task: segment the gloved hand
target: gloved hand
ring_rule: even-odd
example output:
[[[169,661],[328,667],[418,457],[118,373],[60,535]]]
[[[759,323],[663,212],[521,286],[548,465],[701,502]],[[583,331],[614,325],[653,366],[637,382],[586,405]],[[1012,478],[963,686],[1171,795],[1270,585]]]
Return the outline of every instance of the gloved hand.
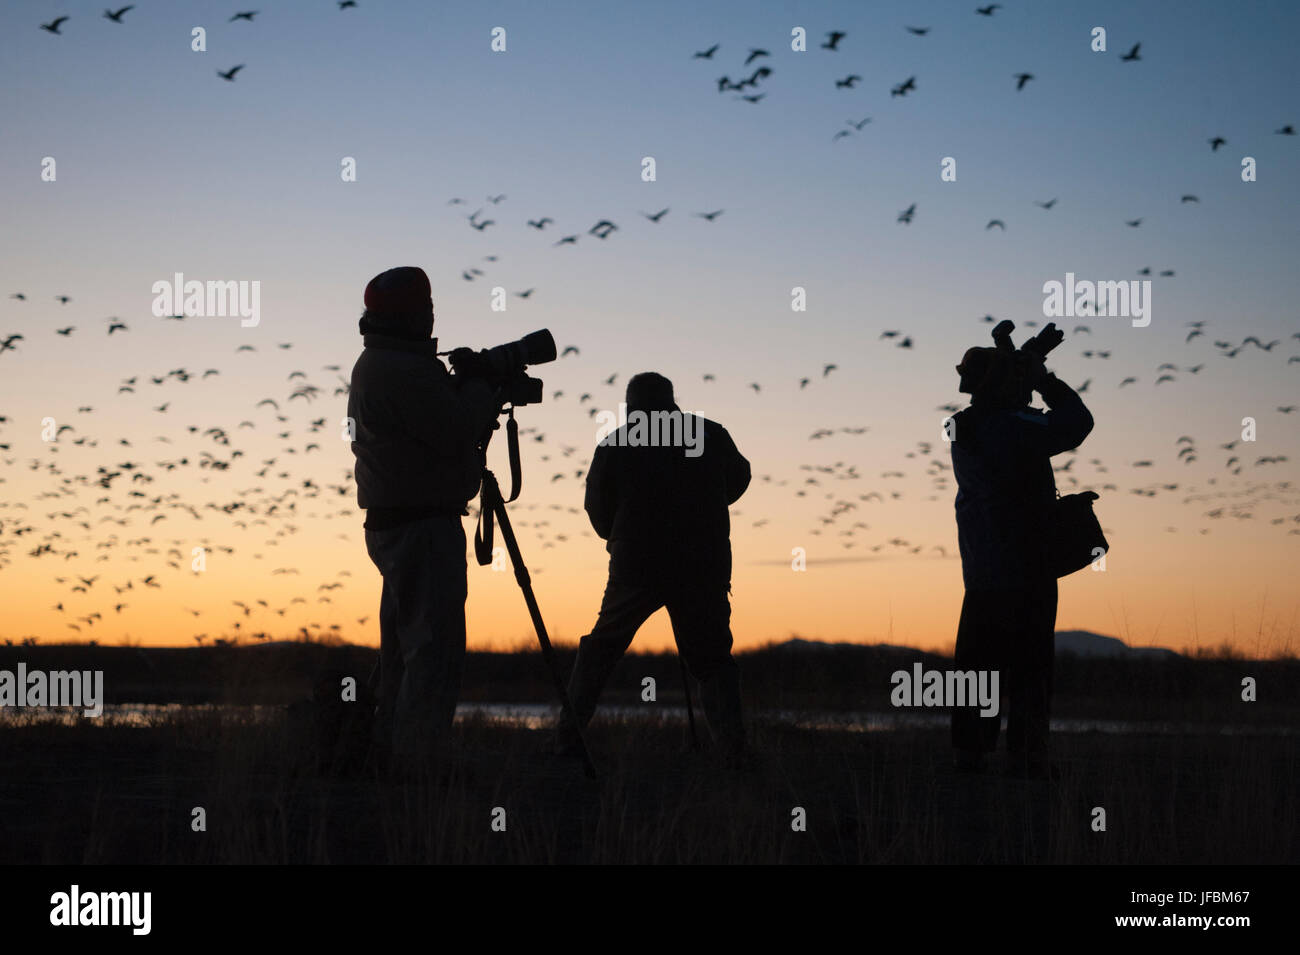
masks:
[[[1064,334],[1054,323],[1049,323],[1035,336],[1029,340],[1021,347],[1024,352],[1031,352],[1043,358],[1061,343],[1064,339]]]
[[[1016,354],[1018,368],[1021,378],[1029,388],[1036,389],[1049,373],[1045,366],[1044,357],[1036,352],[1023,349]]]
[[[469,418],[474,433],[479,433],[487,429],[495,430],[498,425],[497,417],[500,412],[502,403],[498,391],[481,378],[464,378],[459,384],[458,393],[461,404]]]
[[[482,353],[467,347],[458,347],[450,352],[449,361],[455,373],[459,376],[485,378],[489,370],[488,364]]]

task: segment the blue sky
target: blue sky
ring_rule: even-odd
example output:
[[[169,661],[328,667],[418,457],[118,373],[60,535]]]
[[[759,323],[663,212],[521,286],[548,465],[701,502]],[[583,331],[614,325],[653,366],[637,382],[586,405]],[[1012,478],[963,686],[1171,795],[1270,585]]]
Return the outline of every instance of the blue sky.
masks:
[[[118,26],[101,18],[102,3],[9,2],[0,9],[5,135],[0,143],[0,292],[25,291],[30,302],[0,301],[0,333],[25,333],[20,361],[6,353],[5,414],[64,413],[88,394],[106,411],[123,376],[212,360],[223,376],[192,396],[194,414],[234,422],[257,395],[283,394],[287,371],[352,364],[361,290],[371,275],[398,263],[429,270],[444,344],[491,344],[546,325],[583,353],[544,371],[563,399],[527,414],[550,442],[588,449],[596,428],[574,400],[582,391],[613,408],[629,375],[652,367],[677,380],[680,403],[726,422],[761,474],[799,481],[798,463],[854,462],[866,475],[906,467],[905,493],[870,531],[954,549],[950,486],[937,492],[908,451],[939,438],[939,405],[957,399],[952,364],[988,334],[981,315],[1041,322],[1042,283],[1065,276],[1125,280],[1145,266],[1178,274],[1156,282],[1152,327],[1099,318],[1091,335],[1072,335],[1051,362],[1072,383],[1087,381],[1100,428],[1083,451],[1125,492],[1154,480],[1130,462],[1151,457],[1164,480],[1222,490],[1222,455],[1205,453],[1192,469],[1176,464],[1173,438],[1188,432],[1207,448],[1232,440],[1244,414],[1261,420],[1261,453],[1291,458],[1235,477],[1242,491],[1295,476],[1298,419],[1272,411],[1297,400],[1295,280],[1300,139],[1273,133],[1300,120],[1293,44],[1300,8],[1288,3],[1006,3],[992,18],[974,15],[976,3],[430,4],[363,0],[355,11],[327,2],[259,3],[255,22],[226,23],[238,3],[139,3]],[[191,277],[261,280],[264,319],[257,330],[218,320],[163,326],[148,314],[150,284],[179,270]],[[780,559],[819,525],[816,505],[758,485],[741,504],[737,535],[754,559]],[[1237,529],[1232,552],[1270,554],[1244,569],[1221,602],[1259,603],[1246,581],[1273,580],[1271,564],[1297,544],[1258,523],[1298,510],[1284,491]],[[1105,515],[1122,528],[1208,527],[1197,505],[1113,495]],[[1167,593],[1215,552],[1132,542]],[[740,77],[751,46],[771,51],[759,104],[716,92],[718,76]],[[1063,617],[1115,633],[1114,593],[1063,601]],[[840,605],[857,581],[844,569],[822,596],[795,599],[768,637],[800,628],[801,601]],[[564,563],[599,575],[601,551],[570,514]],[[813,614],[814,636],[878,636],[889,599],[882,595],[862,628]],[[533,460],[537,504],[580,502],[577,483],[546,484],[553,461]],[[1210,343],[1253,335],[1282,345],[1224,360]],[[870,436],[808,449],[815,427],[866,426]],[[538,291],[500,315],[487,307],[494,286]],[[1155,388],[1161,361],[1207,368]],[[568,631],[580,633],[600,587],[586,603],[575,597]],[[121,428],[145,430],[157,420],[123,405]],[[131,323],[131,340],[102,338],[108,315]],[[327,447],[331,475],[351,466],[346,446]],[[479,234],[464,217],[482,205],[497,224]],[[1156,585],[1140,576],[1123,579],[1135,604]],[[602,217],[620,226],[605,242],[584,233]],[[807,288],[809,312],[790,312],[791,287]],[[1109,52],[1091,52],[1089,30],[1107,28]],[[58,183],[39,181],[43,156],[58,160]],[[909,352],[878,336],[896,328],[915,341]],[[793,26],[807,28],[809,52],[789,50]],[[848,34],[834,53],[817,48],[831,28]],[[260,347],[256,364],[230,355],[241,341]],[[1240,181],[1241,157],[1258,160],[1258,182]],[[190,51],[192,27],[207,27],[207,53]],[[895,99],[888,89],[915,74],[917,92]],[[342,157],[356,157],[358,182],[340,181]],[[656,157],[657,182],[640,181],[641,157]],[[70,15],[58,37],[37,29],[57,14]],[[490,51],[491,29],[507,29],[507,53]],[[956,158],[957,182],[940,182],[939,162]],[[1190,321],[1206,321],[1206,337],[1184,344]],[[558,222],[541,235],[524,222],[545,214]],[[832,135],[867,116],[873,122],[838,142]],[[1112,350],[1109,362],[1081,358],[1084,348]],[[1123,64],[1119,54],[1140,41],[1142,60]],[[935,625],[916,623],[915,640],[934,640]],[[48,333],[63,322],[79,326],[69,340]],[[910,227],[894,220],[912,202],[918,211]],[[850,72],[863,77],[855,90],[834,88]],[[294,342],[292,354],[266,354],[275,341]],[[944,566],[941,586],[952,592],[957,568]],[[234,84],[214,74],[245,63]],[[564,234],[583,235],[575,247],[552,246]],[[671,208],[658,225],[638,214]],[[718,42],[713,61],[691,57]],[[876,593],[908,588],[891,577]],[[1016,72],[1036,77],[1017,93]],[[714,223],[692,215],[722,209]]]

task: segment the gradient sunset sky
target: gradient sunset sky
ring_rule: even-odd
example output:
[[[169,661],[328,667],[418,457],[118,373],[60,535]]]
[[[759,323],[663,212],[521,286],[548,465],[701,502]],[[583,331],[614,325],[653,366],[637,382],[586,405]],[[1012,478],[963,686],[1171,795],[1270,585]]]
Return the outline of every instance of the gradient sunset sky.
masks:
[[[538,368],[548,400],[523,411],[525,489],[511,509],[552,637],[573,642],[592,625],[604,583],[605,553],[582,512],[582,477],[598,431],[589,409],[615,409],[631,374],[655,369],[675,381],[680,406],[723,422],[753,466],[754,484],[733,510],[733,629],[740,649],[792,636],[951,649],[962,593],[943,405],[962,402],[953,368],[967,346],[989,343],[986,315],[1042,324],[1043,283],[1066,278],[1126,281],[1152,269],[1152,323],[1139,329],[1123,318],[1070,319],[1049,367],[1085,393],[1097,426],[1078,454],[1056,458],[1061,493],[1093,487],[1112,549],[1105,573],[1079,572],[1062,582],[1058,629],[1088,629],[1175,650],[1231,643],[1248,654],[1296,651],[1300,620],[1300,408],[1300,345],[1295,276],[1300,244],[1300,137],[1277,132],[1300,123],[1295,45],[1300,8],[1291,3],[1009,3],[981,17],[975,3],[576,3],[260,2],[254,22],[228,22],[238,3],[142,3],[112,24],[99,3],[39,1],[0,6],[4,133],[0,147],[0,340],[22,334],[0,358],[0,536],[1,638],[193,645],[194,635],[292,637],[300,627],[376,644],[379,578],[364,549],[338,388],[361,350],[357,324],[365,282],[392,265],[421,265],[431,276],[441,346],[497,344],[543,326],[581,353]],[[152,284],[179,272],[192,279],[260,281],[262,320],[154,318]],[[513,579],[470,560],[470,646],[527,646],[532,630]],[[770,67],[754,104],[717,85]],[[660,649],[672,640],[660,613],[633,648]],[[202,574],[189,571],[194,546],[213,547]],[[76,429],[42,442],[42,418]],[[605,241],[586,231],[601,218],[619,226]],[[494,286],[511,292],[504,314],[489,308]],[[313,400],[288,397],[305,380],[323,391]],[[790,50],[792,28],[807,29],[808,52]],[[793,287],[807,289],[807,312],[791,311]],[[496,441],[492,464],[505,481],[504,440]],[[1242,182],[1242,157],[1257,161],[1257,182]],[[956,159],[957,181],[940,181],[943,158]],[[207,29],[207,52],[190,50],[196,26]],[[357,182],[340,178],[343,157],[356,159]],[[1258,422],[1255,442],[1239,441],[1245,417]],[[1096,26],[1107,29],[1107,52],[1090,49]],[[506,29],[506,52],[490,49],[493,27]],[[807,571],[791,570],[792,549],[807,550]],[[829,30],[845,32],[835,52],[820,48]],[[645,156],[655,157],[657,181],[641,181]],[[57,181],[41,180],[44,158],[56,159]],[[99,468],[124,471],[104,490]],[[38,28],[64,14],[59,36]],[[889,95],[913,75],[915,92]]]

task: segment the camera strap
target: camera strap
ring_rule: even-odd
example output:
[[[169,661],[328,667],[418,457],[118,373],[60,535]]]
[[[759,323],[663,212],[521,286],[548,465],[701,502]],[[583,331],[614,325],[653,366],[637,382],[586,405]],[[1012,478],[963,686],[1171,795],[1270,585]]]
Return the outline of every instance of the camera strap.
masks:
[[[475,532],[474,545],[476,560],[480,566],[486,566],[492,562],[494,516],[487,498],[487,493],[484,489],[480,494],[478,521]]]
[[[493,558],[494,524],[494,502],[488,499],[489,493],[486,483],[480,490],[479,513],[474,542],[476,560],[481,567],[491,563]],[[511,474],[511,494],[504,503],[512,502],[517,499],[521,489],[521,470],[518,431],[518,425],[511,406],[506,424],[509,462]],[[501,494],[498,487],[497,494]]]
[[[518,430],[518,426],[514,414],[513,404],[510,408],[507,422],[508,456],[511,475],[511,494],[506,500],[506,504],[515,501],[521,492],[521,469]]]

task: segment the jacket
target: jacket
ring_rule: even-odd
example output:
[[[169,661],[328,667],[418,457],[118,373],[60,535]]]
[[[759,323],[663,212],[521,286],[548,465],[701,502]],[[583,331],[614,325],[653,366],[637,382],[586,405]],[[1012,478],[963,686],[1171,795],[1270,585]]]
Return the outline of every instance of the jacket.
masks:
[[[436,356],[437,339],[414,341],[377,334],[365,334],[363,351],[352,369],[347,411],[355,429],[351,447],[354,454],[358,504],[362,509],[406,509],[463,514],[479,486],[483,464],[476,443],[497,415],[490,388],[483,381],[458,382]]]
[[[1047,556],[1048,531],[1057,492],[1050,457],[1078,446],[1093,429],[1093,417],[1074,390],[1050,373],[1036,387],[1051,410],[1045,411],[1029,408],[989,408],[976,404],[955,415],[951,455],[958,489],[955,504],[964,583],[967,589],[996,590],[1032,587],[1054,579]]]
[[[634,582],[730,587],[731,571],[729,506],[741,497],[751,481],[750,463],[741,455],[725,427],[699,417],[702,436],[699,456],[691,457],[682,446],[626,446],[628,425],[621,427],[596,448],[586,481],[585,507],[595,532],[608,543],[611,576]]]

